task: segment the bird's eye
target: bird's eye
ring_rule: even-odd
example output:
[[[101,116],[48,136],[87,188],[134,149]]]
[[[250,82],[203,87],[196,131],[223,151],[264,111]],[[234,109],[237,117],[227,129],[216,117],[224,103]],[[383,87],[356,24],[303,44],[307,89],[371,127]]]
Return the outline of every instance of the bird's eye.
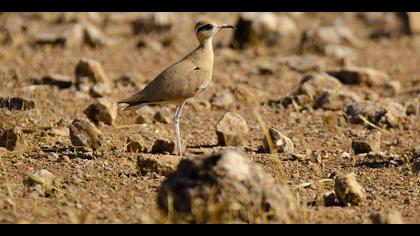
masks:
[[[197,28],[197,32],[204,31],[213,30],[214,26],[211,24],[208,24],[201,26]]]
[[[211,30],[215,27],[213,25],[209,24],[206,25],[206,30]]]

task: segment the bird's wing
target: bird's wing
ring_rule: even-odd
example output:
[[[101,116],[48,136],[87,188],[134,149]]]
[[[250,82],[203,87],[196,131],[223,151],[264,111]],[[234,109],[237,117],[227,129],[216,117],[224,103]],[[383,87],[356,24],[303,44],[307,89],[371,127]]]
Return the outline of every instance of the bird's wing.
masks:
[[[169,67],[160,74],[153,80],[141,91],[131,97],[130,97],[119,102],[122,103],[126,103],[132,105],[147,103],[156,103],[169,101],[186,99],[194,96],[205,82],[210,75],[211,78],[211,71],[205,68],[201,68],[191,61],[183,60]]]

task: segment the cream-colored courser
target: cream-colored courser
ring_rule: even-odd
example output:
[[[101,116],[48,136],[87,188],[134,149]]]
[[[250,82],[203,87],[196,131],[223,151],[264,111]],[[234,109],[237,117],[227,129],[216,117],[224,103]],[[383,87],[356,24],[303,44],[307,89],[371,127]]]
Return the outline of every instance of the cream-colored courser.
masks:
[[[230,28],[236,29],[235,27],[227,24],[219,25],[213,23],[203,22],[198,22],[195,27],[196,36],[200,45],[180,61],[172,65],[163,71],[142,90],[130,97],[120,101],[123,109],[138,109],[147,105],[174,104],[177,106],[173,117],[174,127],[176,138],[176,150],[178,155],[182,155],[179,123],[179,119],[183,106],[187,100],[204,91],[212,77],[214,57],[212,41],[214,35],[223,29]]]

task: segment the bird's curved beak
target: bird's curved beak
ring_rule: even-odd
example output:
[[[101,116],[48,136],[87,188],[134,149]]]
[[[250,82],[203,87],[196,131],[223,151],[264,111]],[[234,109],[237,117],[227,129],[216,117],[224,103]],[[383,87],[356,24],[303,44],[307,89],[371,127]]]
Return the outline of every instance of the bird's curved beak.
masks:
[[[230,28],[236,30],[238,29],[235,27],[235,26],[227,24],[223,24],[218,27],[219,29],[219,31],[225,29]]]

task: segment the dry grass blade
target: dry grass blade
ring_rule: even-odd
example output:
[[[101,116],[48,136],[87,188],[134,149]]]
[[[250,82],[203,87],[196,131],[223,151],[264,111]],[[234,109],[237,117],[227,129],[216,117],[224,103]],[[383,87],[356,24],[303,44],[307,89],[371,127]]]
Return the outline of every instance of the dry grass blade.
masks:
[[[266,125],[266,124],[260,115],[257,111],[258,110],[254,109],[254,113],[259,124],[263,132],[269,148],[269,150],[271,154],[275,153],[275,150],[271,136],[269,132],[269,130]]]
[[[335,180],[331,179],[327,178],[329,179],[323,179],[316,181],[320,183],[329,182],[335,182],[333,181]]]
[[[296,99],[292,99],[292,104],[294,108],[296,111],[296,112],[300,112],[301,108],[299,104],[294,100]]]
[[[57,191],[73,198],[77,200],[79,199],[79,197],[68,193],[52,185],[47,183],[41,179],[36,176],[32,174],[28,173],[27,176],[32,180],[37,183],[41,184],[45,186],[53,189]]]
[[[306,188],[312,185],[312,183],[308,182],[304,182],[306,183],[299,184],[294,187],[296,189],[302,188]]]
[[[269,148],[270,154],[275,154],[277,151],[274,146],[273,142],[265,121],[263,120],[261,116],[257,111],[258,110],[254,109],[254,113],[261,128],[263,132]],[[272,160],[275,164],[277,168],[276,169],[276,179],[281,183],[286,184],[284,179],[281,177],[283,176],[281,170],[281,164],[278,157],[273,155],[271,155]]]
[[[374,124],[368,120],[368,119],[361,115],[358,115],[358,116],[366,125],[378,130],[385,133],[389,134],[390,132]]]
[[[312,185],[316,182],[319,183],[330,182],[334,182],[334,180],[332,179],[320,179],[322,180],[318,180],[313,182],[307,182],[299,184],[293,187],[296,189],[302,188],[306,188]]]

